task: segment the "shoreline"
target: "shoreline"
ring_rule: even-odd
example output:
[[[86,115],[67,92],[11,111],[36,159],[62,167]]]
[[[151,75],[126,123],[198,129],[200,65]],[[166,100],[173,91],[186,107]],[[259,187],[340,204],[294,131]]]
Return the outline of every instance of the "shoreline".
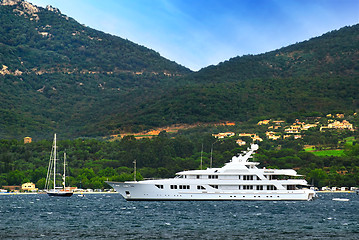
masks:
[[[5,195],[44,195],[47,193],[43,192],[7,192],[5,193],[0,193],[0,196]],[[77,195],[94,194],[120,194],[117,192],[75,192],[72,194]]]
[[[42,195],[47,193],[43,192],[5,192],[7,193],[2,192],[1,194],[0,192],[0,196],[5,195],[38,195],[36,194]],[[115,191],[113,192],[75,192],[72,194],[76,195],[97,194],[119,194],[119,193]],[[351,190],[345,191],[331,191],[327,190],[325,191],[315,191],[318,193],[356,193],[356,191],[349,191]]]

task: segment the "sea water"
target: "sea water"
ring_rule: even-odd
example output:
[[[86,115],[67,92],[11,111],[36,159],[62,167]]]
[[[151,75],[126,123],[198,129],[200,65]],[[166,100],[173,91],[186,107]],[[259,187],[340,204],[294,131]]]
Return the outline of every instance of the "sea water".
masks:
[[[25,195],[0,195],[0,239],[359,239],[359,195],[352,193],[321,193],[316,201],[196,201],[130,202],[126,201],[118,194],[88,194],[83,197],[73,196],[68,198],[50,197],[45,194]],[[332,198],[349,198],[348,202],[333,201]]]

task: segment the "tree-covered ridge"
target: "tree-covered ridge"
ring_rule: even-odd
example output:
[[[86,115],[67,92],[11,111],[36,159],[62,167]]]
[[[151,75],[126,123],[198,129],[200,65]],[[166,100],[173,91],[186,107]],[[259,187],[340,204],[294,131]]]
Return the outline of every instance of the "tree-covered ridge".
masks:
[[[84,26],[52,7],[40,8],[21,0],[1,0],[0,10],[0,138],[15,138],[20,139],[28,135],[45,139],[49,132],[55,132],[73,138],[81,136],[102,136],[126,131],[139,132],[146,129],[180,123],[231,121],[239,122],[264,116],[275,116],[297,112],[306,112],[357,111],[359,102],[358,95],[359,86],[358,75],[359,66],[358,25],[343,28],[313,39],[260,55],[236,57],[216,66],[210,66],[195,73],[173,62],[163,58],[156,52],[119,37],[109,35]]]
[[[133,73],[152,72],[156,74],[162,73],[177,75],[187,74],[191,71],[179,65],[160,56],[157,52],[136,44],[127,40],[86,27],[80,24],[73,19],[64,15],[57,9],[50,8],[46,9],[29,4],[32,8],[37,9],[31,11],[26,8],[23,1],[19,1],[14,5],[0,5],[0,23],[2,27],[0,31],[1,54],[0,62],[8,67],[12,70],[18,69],[23,72],[49,73],[58,72],[64,73],[83,72],[108,73],[129,71]]]
[[[174,123],[179,121],[184,123],[220,121],[244,121],[261,116],[275,116],[288,113],[299,112],[310,112],[315,111],[323,113],[338,110],[345,111],[349,110],[356,111],[359,106],[359,55],[359,24],[325,34],[320,37],[315,38],[270,52],[254,56],[250,55],[234,58],[214,66],[210,66],[185,77],[187,84],[170,90],[164,95],[154,97],[152,101],[141,104],[132,111],[132,119],[139,121],[143,124],[148,123],[160,125],[167,122]]]
[[[255,79],[264,77],[268,79],[277,78],[303,78],[312,77],[329,78],[339,76],[343,78],[354,76],[358,76],[359,70],[359,24],[350,27],[346,27],[336,30],[330,32],[303,42],[298,43],[276,50],[267,53],[256,55],[247,55],[240,57],[235,57],[227,61],[221,63],[215,66],[210,66],[192,75],[196,82],[235,82]]]
[[[93,128],[94,124],[102,121],[110,114],[126,112],[127,106],[135,104],[139,101],[145,101],[149,92],[158,94],[164,89],[178,84],[178,76],[188,74],[190,70],[164,58],[154,51],[121,38],[100,32],[82,25],[62,14],[58,9],[37,7],[21,0],[17,1],[1,1],[0,10],[0,83],[0,138],[21,138],[26,135],[37,136],[46,136],[47,132],[56,131],[70,136],[103,135],[110,134],[112,129],[120,128],[121,124],[110,125]]]
[[[336,110],[340,110],[345,111],[358,109],[359,105],[359,99],[357,93],[359,89],[359,82],[357,77],[347,77],[344,81],[341,77],[321,78],[310,77],[304,78],[300,78],[254,79],[250,81],[240,81],[231,83],[203,84],[195,84],[169,90],[165,95],[156,96],[151,100],[134,107],[136,109],[131,111],[132,124],[147,124],[153,126],[178,123],[233,121],[241,122],[260,117],[269,117],[282,116],[283,114],[301,112],[317,112],[324,113]]]

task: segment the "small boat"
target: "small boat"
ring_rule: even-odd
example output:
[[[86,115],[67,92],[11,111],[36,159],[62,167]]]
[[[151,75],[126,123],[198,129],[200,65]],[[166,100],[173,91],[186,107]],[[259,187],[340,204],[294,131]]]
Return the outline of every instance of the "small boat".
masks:
[[[349,201],[349,199],[345,198],[334,198],[331,200],[336,201]]]
[[[66,187],[66,153],[64,153],[63,166],[63,172],[62,174],[57,172],[58,168],[57,167],[58,162],[57,155],[56,134],[54,134],[54,139],[48,168],[46,181],[45,186],[46,192],[48,196],[69,197],[73,195],[73,191],[67,190]],[[61,182],[61,186],[57,186],[57,182]],[[61,180],[59,177],[57,176],[61,176]]]

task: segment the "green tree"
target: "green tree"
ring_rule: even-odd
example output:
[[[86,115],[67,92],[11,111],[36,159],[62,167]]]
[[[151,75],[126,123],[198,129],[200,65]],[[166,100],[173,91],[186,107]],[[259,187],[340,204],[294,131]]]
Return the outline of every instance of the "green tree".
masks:
[[[313,169],[308,173],[307,177],[309,177],[309,183],[320,188],[326,185],[326,183],[325,181],[327,178],[328,177],[326,172],[322,169]]]

